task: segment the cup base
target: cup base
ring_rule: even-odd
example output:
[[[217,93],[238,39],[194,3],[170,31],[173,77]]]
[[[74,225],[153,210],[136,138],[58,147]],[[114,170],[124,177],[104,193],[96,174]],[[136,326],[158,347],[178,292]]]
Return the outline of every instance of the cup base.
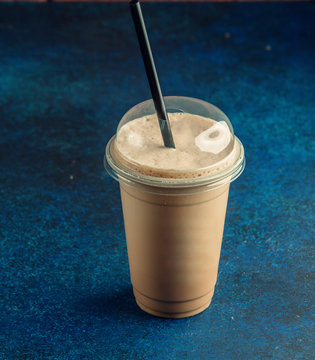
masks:
[[[200,297],[194,299],[182,301],[167,301],[154,299],[146,296],[141,293],[134,288],[133,290],[137,305],[144,311],[150,314],[158,317],[169,318],[182,318],[194,316],[208,308],[211,302],[214,291],[214,289],[206,294]]]

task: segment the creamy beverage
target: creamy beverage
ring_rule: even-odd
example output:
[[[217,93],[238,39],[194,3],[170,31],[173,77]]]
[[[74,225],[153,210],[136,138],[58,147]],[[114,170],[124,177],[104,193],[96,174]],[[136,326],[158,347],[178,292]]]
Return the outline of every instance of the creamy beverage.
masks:
[[[116,136],[108,143],[105,165],[109,173],[119,181],[120,185],[131,278],[134,294],[138,305],[145,311],[154,315],[173,318],[192,316],[206,309],[210,304],[216,282],[228,195],[230,182],[240,174],[244,167],[244,155],[242,145],[234,135],[231,124],[223,113],[212,105],[197,99],[175,97],[165,98],[172,109],[179,110],[168,113],[176,148],[166,148],[163,144],[157,119],[152,109],[152,102],[145,102],[130,110],[121,121]]]

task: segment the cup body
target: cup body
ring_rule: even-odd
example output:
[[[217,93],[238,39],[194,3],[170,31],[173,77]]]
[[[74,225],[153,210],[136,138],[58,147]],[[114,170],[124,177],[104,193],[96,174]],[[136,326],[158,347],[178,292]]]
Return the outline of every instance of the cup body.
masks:
[[[208,307],[212,298],[217,277],[223,230],[229,189],[229,184],[211,191],[204,187],[192,193],[190,188],[183,189],[175,194],[171,189],[164,188],[162,192],[155,192],[152,188],[142,185],[121,183],[120,187],[131,278],[134,294],[138,305],[145,311],[157,316],[173,318],[180,318],[195,315]]]

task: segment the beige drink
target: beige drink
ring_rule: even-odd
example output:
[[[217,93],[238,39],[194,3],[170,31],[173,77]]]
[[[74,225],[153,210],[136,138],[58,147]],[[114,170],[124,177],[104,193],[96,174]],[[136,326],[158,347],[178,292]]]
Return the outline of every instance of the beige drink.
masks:
[[[176,318],[191,316],[200,312],[209,306],[213,294],[217,276],[226,207],[230,182],[240,174],[244,167],[244,155],[242,146],[238,139],[234,137],[231,125],[226,117],[221,111],[209,104],[197,99],[171,97],[165,99],[168,107],[174,110],[169,116],[176,149],[164,148],[151,101],[139,104],[125,115],[118,128],[117,135],[108,143],[105,164],[110,174],[120,181],[120,185],[131,278],[136,301],[144,311],[158,316]]]

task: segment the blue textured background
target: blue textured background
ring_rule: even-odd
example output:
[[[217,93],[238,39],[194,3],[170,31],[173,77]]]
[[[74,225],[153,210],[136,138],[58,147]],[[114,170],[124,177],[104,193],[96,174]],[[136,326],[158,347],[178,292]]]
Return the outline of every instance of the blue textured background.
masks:
[[[164,320],[147,315],[136,306],[131,290],[118,186],[103,170],[102,159],[106,142],[113,133],[121,116],[133,105],[150,96],[127,4],[2,4],[0,8],[0,135],[0,208],[0,359],[32,359],[313,359],[311,310],[314,294],[311,274],[312,262],[314,171],[312,164],[312,134],[314,123],[314,5],[306,3],[274,4],[144,4],[143,8],[164,94],[193,96],[212,102],[226,112],[246,149],[247,169],[231,188],[217,288],[210,308],[198,316],[181,320]]]

